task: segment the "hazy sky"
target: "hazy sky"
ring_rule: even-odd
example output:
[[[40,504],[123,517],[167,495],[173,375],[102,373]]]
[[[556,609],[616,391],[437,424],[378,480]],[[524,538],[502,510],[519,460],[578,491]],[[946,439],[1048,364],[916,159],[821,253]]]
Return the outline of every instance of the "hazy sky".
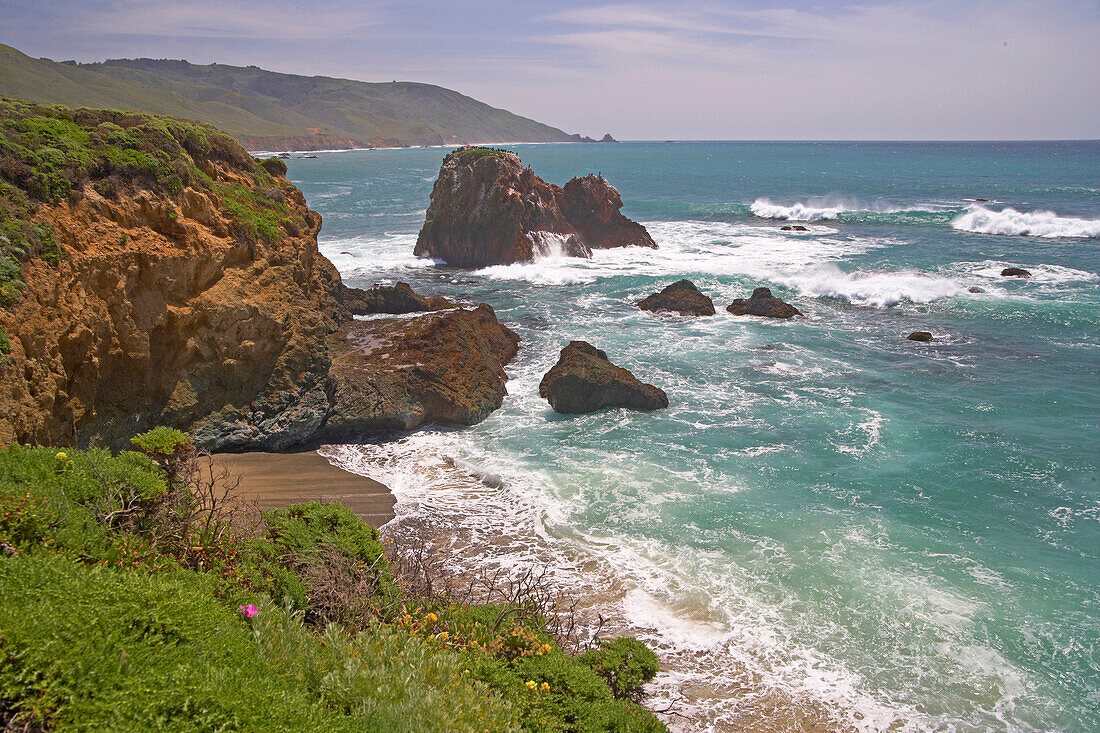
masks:
[[[419,0],[377,1],[117,0],[0,0],[0,40],[33,56],[90,61],[113,57],[185,58],[196,63],[254,64],[271,70],[368,80],[411,80],[438,84],[570,131],[598,136],[608,131],[622,139],[893,139],[1100,138],[1100,0],[879,2],[846,3],[779,0],[768,2],[629,2],[612,4],[513,0],[468,3]]]

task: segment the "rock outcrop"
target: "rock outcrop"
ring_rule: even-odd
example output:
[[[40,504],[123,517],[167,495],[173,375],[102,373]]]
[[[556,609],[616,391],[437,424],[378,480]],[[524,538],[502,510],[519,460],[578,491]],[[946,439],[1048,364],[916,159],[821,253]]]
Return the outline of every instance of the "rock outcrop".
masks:
[[[715,311],[712,299],[700,292],[696,286],[691,281],[683,279],[666,287],[659,292],[648,296],[637,304],[640,309],[656,312],[674,312],[683,315],[705,316],[714,315]]]
[[[430,420],[476,422],[501,403],[504,365],[515,351],[516,336],[497,323],[491,309],[450,309],[411,318],[354,321],[353,313],[430,311],[451,305],[441,299],[421,298],[405,285],[363,291],[345,287],[335,267],[318,251],[316,236],[322,221],[276,167],[262,167],[235,142],[211,127],[130,113],[49,108],[0,101],[9,119],[29,118],[27,125],[76,125],[88,133],[88,148],[70,157],[57,185],[74,186],[68,196],[38,199],[27,223],[48,231],[58,253],[20,260],[18,296],[0,311],[0,326],[11,339],[0,369],[0,443],[127,447],[130,436],[157,424],[191,431],[198,446],[213,449],[278,449],[345,431],[371,427],[408,427]],[[112,145],[164,151],[173,175],[110,166]],[[25,168],[6,166],[0,172],[25,198],[35,193],[10,171],[30,170],[37,158],[33,139],[16,139],[26,152]],[[0,190],[0,205],[11,207],[11,194]],[[15,123],[0,133],[18,135]]]
[[[784,225],[779,228],[783,231],[795,231],[804,232],[808,231],[807,227],[803,225]]]
[[[608,407],[623,407],[647,411],[665,408],[669,405],[667,395],[654,385],[641,382],[629,371],[610,362],[605,352],[584,341],[574,341],[561,350],[559,361],[544,375],[539,387],[540,396],[547,399],[556,412],[567,414],[589,413]]]
[[[1032,274],[1028,270],[1015,267],[1010,267],[1002,270],[1001,276],[1006,277],[1031,278]]]
[[[727,311],[734,315],[750,315],[785,319],[803,315],[797,308],[772,295],[770,289],[766,287],[757,287],[749,299],[736,299],[727,307]]]
[[[415,293],[407,283],[399,282],[392,286],[378,285],[366,290],[355,288],[344,288],[338,300],[354,315],[384,314],[403,314],[441,310],[456,307],[444,298],[438,296],[426,297]]]
[[[906,338],[911,341],[922,342],[929,342],[933,340],[933,336],[931,332],[917,331],[909,334]]]
[[[448,153],[441,167],[414,251],[417,256],[431,257],[456,267],[475,267],[529,261],[540,255],[589,256],[591,249],[634,245],[657,247],[645,228],[620,214],[622,202],[617,190],[601,177],[591,175],[569,181],[564,188],[543,181],[512,152],[469,146]]]

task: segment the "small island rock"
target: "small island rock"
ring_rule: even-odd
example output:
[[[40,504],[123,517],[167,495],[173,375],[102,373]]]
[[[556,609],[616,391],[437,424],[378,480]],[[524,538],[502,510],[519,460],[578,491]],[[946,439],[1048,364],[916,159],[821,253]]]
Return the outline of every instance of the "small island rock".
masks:
[[[1013,267],[1002,269],[1001,276],[1006,277],[1028,278],[1032,277],[1031,273],[1025,269]]]
[[[907,340],[919,342],[929,342],[933,340],[933,336],[930,332],[920,331],[910,333],[907,337]]]
[[[666,287],[658,293],[650,295],[637,304],[640,309],[655,312],[674,312],[684,315],[707,316],[716,314],[712,299],[699,291],[697,287],[689,280],[683,279]]]
[[[467,145],[452,152],[445,157],[431,194],[431,201],[413,253],[419,256],[432,257],[457,267],[480,267],[529,261],[540,255],[590,256],[592,249],[626,246],[657,247],[644,227],[619,213],[623,203],[617,190],[598,174],[571,179],[563,188],[546,182],[523,164],[514,152]]]
[[[750,315],[777,318],[789,318],[803,315],[797,308],[772,295],[770,289],[766,287],[757,287],[749,299],[736,299],[727,307],[727,311],[734,315]]]
[[[584,341],[573,341],[560,351],[559,361],[544,376],[539,387],[539,395],[547,400],[556,412],[570,414],[590,413],[606,407],[624,407],[646,411],[664,408],[669,405],[667,395],[654,385],[641,382],[629,371],[610,362],[605,352]]]

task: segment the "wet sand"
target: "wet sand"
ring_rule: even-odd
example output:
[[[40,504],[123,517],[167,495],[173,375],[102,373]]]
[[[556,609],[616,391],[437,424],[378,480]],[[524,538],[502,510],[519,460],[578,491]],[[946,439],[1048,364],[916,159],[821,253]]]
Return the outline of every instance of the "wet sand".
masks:
[[[345,471],[334,466],[325,458],[314,451],[287,453],[254,452],[235,454],[220,453],[212,455],[215,465],[224,467],[241,478],[239,489],[242,497],[253,502],[262,510],[285,507],[290,504],[309,501],[327,502],[337,501],[346,505],[365,521],[374,526],[380,526],[394,517],[394,497],[386,486],[372,479]]]

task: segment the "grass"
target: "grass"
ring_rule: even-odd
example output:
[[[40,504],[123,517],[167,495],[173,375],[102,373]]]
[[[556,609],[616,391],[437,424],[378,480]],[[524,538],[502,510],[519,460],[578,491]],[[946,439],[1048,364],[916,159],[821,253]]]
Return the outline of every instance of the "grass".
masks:
[[[13,727],[128,730],[587,731],[661,731],[664,725],[631,700],[657,670],[653,653],[634,640],[616,640],[578,657],[564,652],[541,617],[496,604],[464,605],[410,595],[387,558],[377,532],[342,505],[309,503],[267,513],[258,535],[222,534],[195,548],[196,533],[181,533],[183,496],[195,490],[186,435],[159,429],[134,440],[142,452],[73,451],[15,446],[0,452],[0,664],[0,723]],[[332,589],[340,584],[318,567],[358,579],[353,597],[343,598]],[[347,623],[331,623],[333,604],[357,604]],[[240,612],[249,603],[259,610],[249,618]]]
[[[468,146],[453,151],[446,157],[453,157],[461,163],[468,165],[476,162],[484,158],[491,157],[502,160],[512,153],[506,150],[477,146]]]

